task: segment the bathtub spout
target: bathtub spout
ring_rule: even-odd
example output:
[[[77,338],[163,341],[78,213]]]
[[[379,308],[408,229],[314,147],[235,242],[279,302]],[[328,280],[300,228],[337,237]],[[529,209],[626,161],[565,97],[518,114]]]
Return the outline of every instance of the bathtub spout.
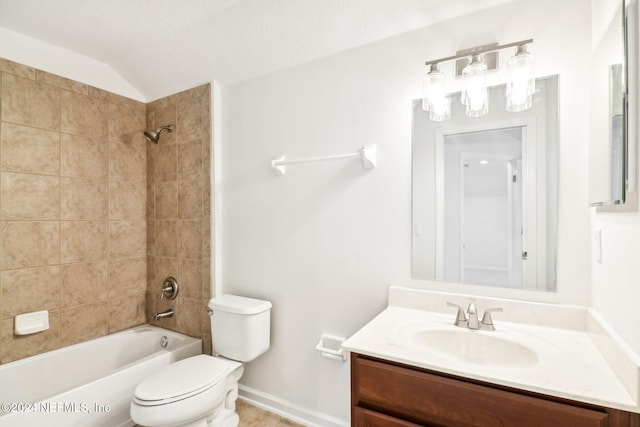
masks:
[[[173,317],[174,313],[173,309],[169,309],[162,312],[156,313],[154,316],[154,320],[157,321],[163,318],[169,318]]]

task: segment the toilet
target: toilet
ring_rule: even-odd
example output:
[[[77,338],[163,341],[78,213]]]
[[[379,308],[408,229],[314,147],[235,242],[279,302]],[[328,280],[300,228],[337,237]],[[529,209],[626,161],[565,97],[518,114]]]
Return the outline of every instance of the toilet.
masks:
[[[242,375],[244,368],[243,363],[253,360],[269,349],[270,341],[270,317],[271,303],[267,301],[227,294],[211,299],[208,305],[211,315],[212,351],[217,356],[198,355],[173,363],[146,378],[136,387],[130,408],[130,414],[134,423],[147,427],[238,427],[239,418],[235,410],[235,404],[238,394],[238,381]]]

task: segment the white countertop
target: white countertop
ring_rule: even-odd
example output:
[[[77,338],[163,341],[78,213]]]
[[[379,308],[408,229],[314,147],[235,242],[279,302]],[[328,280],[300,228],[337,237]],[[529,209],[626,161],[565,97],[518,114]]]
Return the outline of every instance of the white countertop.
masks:
[[[609,363],[598,349],[588,333],[575,328],[563,328],[502,321],[498,320],[499,314],[494,315],[495,331],[467,330],[474,334],[488,334],[490,338],[505,338],[512,342],[519,342],[536,352],[538,360],[531,366],[502,366],[498,364],[480,364],[446,356],[414,343],[411,338],[414,331],[430,329],[446,330],[461,329],[453,326],[456,310],[449,307],[443,310],[451,313],[443,313],[396,306],[390,306],[343,343],[343,348],[350,351],[413,366],[558,397],[640,413],[640,408]]]

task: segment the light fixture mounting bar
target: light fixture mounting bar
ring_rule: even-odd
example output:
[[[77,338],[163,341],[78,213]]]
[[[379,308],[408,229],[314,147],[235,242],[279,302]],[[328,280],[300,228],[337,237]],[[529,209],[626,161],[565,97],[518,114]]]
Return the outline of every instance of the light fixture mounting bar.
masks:
[[[496,43],[485,45],[459,51],[455,55],[425,62],[425,65],[431,65],[449,61],[483,53],[490,52],[517,46],[529,44],[533,42],[533,38],[521,41],[500,45]]]

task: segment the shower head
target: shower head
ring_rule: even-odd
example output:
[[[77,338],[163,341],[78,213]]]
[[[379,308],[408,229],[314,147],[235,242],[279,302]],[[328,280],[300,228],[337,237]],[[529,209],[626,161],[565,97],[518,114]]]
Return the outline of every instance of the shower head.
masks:
[[[171,132],[174,130],[174,126],[170,124],[169,125],[163,126],[160,127],[154,130],[148,130],[143,132],[145,136],[149,141],[157,144],[159,139],[160,133],[165,129]]]

